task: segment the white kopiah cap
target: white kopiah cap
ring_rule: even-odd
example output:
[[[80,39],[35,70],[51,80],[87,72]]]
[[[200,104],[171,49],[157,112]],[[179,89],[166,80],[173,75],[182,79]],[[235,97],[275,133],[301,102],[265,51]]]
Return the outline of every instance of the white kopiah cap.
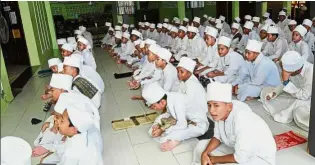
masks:
[[[63,62],[58,58],[52,58],[48,60],[49,69],[51,67],[59,64]]]
[[[264,27],[263,25],[260,31],[263,30],[265,30],[267,32],[270,25],[269,24],[265,24]]]
[[[115,34],[115,38],[120,39],[122,38],[122,33],[119,31],[118,30]]]
[[[241,19],[238,17],[237,16],[234,20],[239,23],[240,23]]]
[[[215,38],[217,38],[218,32],[218,30],[217,29],[212,27],[208,27],[206,31],[206,34],[211,36]]]
[[[187,32],[187,28],[183,26],[180,26],[179,29],[180,30],[184,31],[186,33]]]
[[[252,30],[254,24],[252,23],[254,22],[248,21],[247,21],[244,26],[244,28],[246,28],[250,30]]]
[[[307,29],[302,25],[298,25],[293,31],[293,32],[296,31],[303,37],[304,37],[307,32]]]
[[[200,18],[198,17],[194,17],[193,22],[201,23],[200,22]]]
[[[82,37],[80,37],[79,39],[78,37],[78,42],[80,42],[87,46],[86,48],[89,49],[91,49],[91,46],[89,42],[86,38]]]
[[[192,26],[188,26],[188,27],[187,31],[190,32],[198,33],[198,29],[196,27]]]
[[[107,30],[110,31],[114,32],[114,29],[111,27]]]
[[[53,73],[51,78],[49,86],[53,87],[54,88],[68,90],[68,91],[71,90],[73,78],[72,76],[65,74]]]
[[[217,82],[212,82],[214,83],[209,83],[207,86],[207,101],[215,101],[229,103],[232,101],[232,85],[230,84],[225,84]]]
[[[213,18],[210,16],[206,19],[209,21]]]
[[[29,143],[24,140],[18,137],[10,136],[6,136],[2,138],[1,139],[1,165],[31,165],[32,148],[31,147]]]
[[[171,29],[171,33],[172,32],[178,33],[178,29],[176,27],[172,27]]]
[[[169,21],[169,19],[168,18],[164,18],[164,22],[168,23]]]
[[[111,27],[112,24],[110,22],[106,22],[105,25],[106,26]]]
[[[253,17],[252,20],[254,22],[260,22],[260,18],[258,17]]]
[[[145,44],[152,45],[152,44],[156,44],[156,41],[151,39],[146,39],[145,42]]]
[[[209,17],[205,14],[202,16],[207,19]]]
[[[134,28],[136,26],[134,24],[130,24],[130,28]]]
[[[129,25],[128,24],[124,24],[121,26],[128,29],[129,27]]]
[[[220,14],[219,18],[221,21],[225,21],[225,17],[221,15]]]
[[[180,19],[176,17],[173,17],[173,21],[178,20]]]
[[[216,20],[216,18],[211,18],[210,20],[211,22],[215,22]]]
[[[312,27],[312,21],[308,19],[304,19],[302,24],[307,26]]]
[[[58,45],[62,45],[68,42],[66,40],[65,38],[59,38],[61,39],[57,39],[57,43]]]
[[[192,73],[193,73],[194,70],[196,65],[196,61],[193,60],[187,57],[182,57],[180,60],[179,65],[178,63],[177,67],[181,67],[187,70]]]
[[[162,24],[160,23],[158,23],[157,26],[157,28],[162,28]]]
[[[66,50],[72,52],[73,52],[73,44],[67,43],[66,43],[62,45],[61,49]]]
[[[137,35],[135,36],[141,37],[141,32],[140,32],[136,30],[132,30],[131,34],[133,35]]]
[[[151,24],[150,27],[151,28],[155,29],[155,24]]]
[[[287,51],[282,57],[282,59],[281,57],[282,65],[283,69],[289,72],[294,72],[298,70],[304,65],[305,61],[303,58],[298,52],[294,51]]]
[[[279,34],[279,31],[277,26],[269,26],[267,32],[267,33],[272,34]]]
[[[118,25],[115,26],[115,31],[121,31],[122,27]]]
[[[269,18],[270,14],[271,13],[265,12],[263,15],[263,17]]]
[[[82,60],[78,57],[74,55],[70,55],[72,56],[65,57],[64,60],[63,64],[69,66],[73,67],[80,68],[82,64],[81,61]]]
[[[244,19],[249,20],[251,20],[253,18],[249,15],[245,15]]]
[[[263,43],[256,40],[251,40],[249,39],[247,43],[246,50],[247,50],[259,53],[261,52],[261,50]]]
[[[176,19],[175,22],[176,24],[180,24],[182,22],[178,19]]]
[[[161,49],[161,47],[160,46],[156,44],[151,44],[153,45],[150,45],[148,49],[150,49],[148,50],[156,55],[159,53],[159,49]]]
[[[314,21],[315,21],[315,17],[311,20]]]
[[[221,20],[220,19],[216,19],[215,22],[215,24],[221,23]]]
[[[160,48],[157,54],[160,58],[164,60],[168,63],[169,63],[172,56],[171,52],[164,48]]]
[[[148,26],[149,28],[150,24],[149,22],[145,22],[145,26]]]
[[[189,19],[188,18],[184,18],[183,21],[188,22],[189,22]]]
[[[94,121],[92,115],[82,108],[86,108],[84,107],[75,106],[74,104],[68,104],[67,109],[68,114],[69,118],[73,124],[78,130],[78,131],[82,132],[86,132],[87,131],[94,126]]]
[[[297,25],[297,22],[294,20],[290,20],[288,25]]]
[[[123,37],[129,40],[130,38],[130,34],[126,32],[124,32],[122,36]]]
[[[149,105],[156,103],[161,100],[166,93],[166,91],[160,86],[158,82],[154,82],[144,87],[142,93],[142,97],[146,100]]]
[[[231,38],[225,37],[226,36],[221,36],[218,41],[218,46],[220,44],[226,46],[226,47],[230,47],[232,39],[231,41]]]
[[[286,16],[286,13],[284,11],[280,11],[279,14],[279,16]]]
[[[240,24],[238,23],[232,23],[232,27],[230,27],[238,30],[240,28]]]

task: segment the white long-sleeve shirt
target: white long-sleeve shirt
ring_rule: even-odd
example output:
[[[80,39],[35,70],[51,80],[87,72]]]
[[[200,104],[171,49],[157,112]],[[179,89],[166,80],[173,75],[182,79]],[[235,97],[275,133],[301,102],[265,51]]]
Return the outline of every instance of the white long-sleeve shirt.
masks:
[[[102,78],[98,73],[98,72],[91,67],[87,65],[82,65],[80,69],[81,69],[80,71],[80,75],[83,77],[85,77],[89,79],[93,82],[94,82],[97,87],[100,91],[102,93],[104,92],[105,88],[104,82]]]
[[[267,42],[267,43],[263,51],[262,51],[264,55],[271,59],[272,60],[276,58],[279,58],[279,60],[286,51],[287,53],[288,48],[288,45],[286,40],[280,37],[279,37],[273,42]]]
[[[146,58],[146,60],[139,74],[134,76],[134,78],[135,80],[140,81],[144,78],[152,76],[154,73],[154,68],[155,70],[154,63],[150,63]]]
[[[133,54],[135,47],[133,43],[132,43],[129,39],[126,44],[123,44],[122,42],[121,47],[121,53],[118,55],[120,55],[120,59],[126,60],[128,56],[131,56],[129,55]]]
[[[82,53],[83,59],[83,64],[87,65],[91,67],[95,70],[96,70],[97,66],[95,60],[95,59],[91,51],[92,50],[85,49],[80,53]]]
[[[307,32],[304,38],[304,40],[307,44],[308,43],[309,46],[312,51],[315,51],[315,37],[313,33],[311,32]]]
[[[159,39],[159,32],[158,34],[157,30],[152,31],[154,32],[149,31],[148,34],[148,38],[156,41]]]
[[[201,62],[205,57],[206,59],[207,47],[205,41],[201,37],[196,35],[193,39],[189,39],[188,41],[188,45],[186,51],[188,57],[193,59],[198,58]]]
[[[216,66],[218,62],[217,59],[218,61],[219,57],[217,53],[217,43],[216,43],[212,46],[208,46],[207,49],[207,53],[206,57],[203,61],[199,62],[205,66],[214,67],[216,67]]]
[[[162,86],[165,91],[172,92],[178,92],[179,88],[179,84],[180,84],[178,79],[177,72],[176,68],[170,63],[169,62],[163,70],[162,79]]]
[[[252,112],[251,108],[246,104],[239,101],[232,100],[233,108],[229,115],[227,119],[223,121],[216,121],[214,131],[214,137],[227,146],[234,149],[234,157],[238,164],[245,164],[249,162],[255,162],[255,160],[262,160],[266,163],[256,165],[275,165],[276,149],[276,145],[270,129],[263,119],[262,120],[259,116]]]
[[[223,22],[223,26],[224,32],[228,34],[228,35],[231,34],[231,30],[230,25],[225,22]]]
[[[299,52],[302,57],[307,61],[311,63],[314,63],[314,56],[309,46],[305,41],[302,40],[297,43],[291,42],[289,45],[289,50],[294,51],[295,51]]]
[[[257,31],[251,31],[248,35],[244,34],[243,34],[241,39],[237,45],[236,48],[237,48],[242,52],[246,51],[245,50],[246,45],[247,46],[248,39],[253,40],[261,41],[261,40],[260,36],[255,32]]]
[[[153,82],[157,82],[156,81],[162,86],[162,84],[163,80],[162,82],[163,71],[161,69],[156,67],[155,62],[152,62],[154,63],[150,63],[153,65],[154,69],[154,71],[153,71],[150,79],[147,79],[140,82],[142,86],[149,84]]]
[[[204,38],[202,37],[204,37],[205,27],[200,25],[198,28],[200,37]]]

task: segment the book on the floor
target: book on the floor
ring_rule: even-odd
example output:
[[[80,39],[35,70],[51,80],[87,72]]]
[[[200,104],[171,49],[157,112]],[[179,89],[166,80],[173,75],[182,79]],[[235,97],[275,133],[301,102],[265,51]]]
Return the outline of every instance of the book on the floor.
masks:
[[[300,136],[296,134],[292,131],[288,131],[290,132],[287,132],[277,135],[274,136],[276,142],[277,148],[277,150],[279,150],[287,148],[301,144],[305,143],[307,140],[303,137]]]
[[[123,129],[131,128],[136,126],[141,125],[153,123],[158,115],[156,112],[152,112],[154,113],[145,114],[136,116],[134,116],[124,119],[116,120],[112,121],[112,126],[115,131]]]
[[[133,74],[133,72],[127,72],[125,73],[114,73],[114,75],[115,79],[126,78],[127,77],[131,77]]]

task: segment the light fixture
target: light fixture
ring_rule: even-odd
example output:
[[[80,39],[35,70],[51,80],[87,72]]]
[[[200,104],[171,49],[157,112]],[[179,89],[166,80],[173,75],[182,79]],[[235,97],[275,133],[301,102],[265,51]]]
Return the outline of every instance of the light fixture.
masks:
[[[93,4],[91,0],[89,3],[90,6]]]

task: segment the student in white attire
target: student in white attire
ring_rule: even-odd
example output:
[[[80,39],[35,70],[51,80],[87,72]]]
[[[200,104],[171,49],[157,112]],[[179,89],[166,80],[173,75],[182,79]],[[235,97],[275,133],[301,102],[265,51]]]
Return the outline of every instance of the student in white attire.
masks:
[[[123,24],[122,27],[122,33],[127,32],[128,32],[129,25],[127,24]]]
[[[208,20],[208,15],[204,14],[203,15],[201,22],[202,24],[201,25],[205,27],[209,26],[209,24],[207,20]]]
[[[197,28],[199,33],[200,37],[203,38],[205,29],[205,27],[200,25],[200,18],[198,17],[194,17],[193,22],[193,26]]]
[[[252,111],[250,107],[246,104],[236,100],[232,100],[232,94],[231,96],[232,86],[229,84],[223,84],[215,82],[209,84],[207,88],[207,92],[208,110],[210,114],[215,122],[214,135],[210,140],[201,140],[196,146],[193,153],[193,160],[192,165],[210,165],[214,164],[245,165],[275,165],[276,161],[276,144],[270,129],[264,120]]]
[[[79,26],[79,30],[82,32],[82,36],[88,40],[91,47],[92,49],[93,47],[93,43],[94,45],[93,41],[93,37],[91,33],[87,31],[86,32],[86,27],[82,26]]]
[[[289,51],[284,54],[281,60],[282,62],[282,77],[283,81],[282,84],[275,88],[264,88],[261,94],[261,99],[264,107],[266,111],[270,113],[273,117],[275,121],[282,123],[289,123],[294,120],[297,125],[304,130],[308,131],[309,129],[310,109],[311,101],[312,86],[313,72],[313,65],[303,59],[299,53],[294,51]]]
[[[304,26],[300,25],[299,25],[293,30],[292,37],[292,41],[289,45],[289,50],[294,51],[300,52],[299,53],[304,59],[313,64],[314,62],[314,56],[312,52],[310,47],[309,46],[303,39],[305,36],[307,32],[307,30]]]
[[[155,26],[155,24],[151,24],[150,27],[149,37],[148,38],[153,40],[157,40],[159,38],[159,34],[156,29]]]
[[[313,53],[315,50],[315,37],[313,33],[311,31],[312,21],[308,19],[304,19],[303,24],[302,22],[303,26],[307,29],[307,32],[305,36],[304,37],[304,41],[308,43],[309,46]]]
[[[1,139],[1,165],[30,165],[31,163],[31,158],[32,152],[30,144],[23,139],[18,137],[12,136],[3,136]]]
[[[245,23],[252,20],[252,16],[250,15],[245,15],[244,17],[244,21]]]
[[[245,52],[245,48],[247,44],[247,42],[249,39],[254,40],[260,41],[260,37],[259,36],[256,32],[256,31],[251,30],[253,29],[253,22],[249,21],[247,21],[244,26],[243,29],[243,33],[242,38],[238,44],[237,44],[235,52],[236,51],[237,51],[243,54]]]
[[[206,45],[204,39],[198,35],[198,30],[197,28],[192,26],[188,26],[187,33],[188,31],[187,35],[189,40],[188,39],[188,44],[187,48],[185,52],[183,50],[183,53],[187,54],[188,57],[192,59],[197,59],[201,61],[206,57]],[[181,55],[183,55],[182,53]]]
[[[177,92],[166,92],[159,84],[155,82],[147,86],[143,89],[142,96],[146,100],[148,105],[153,109],[161,111],[166,110],[166,112],[157,117],[155,121],[149,130],[149,135],[153,137],[157,142],[161,143],[160,147],[162,151],[171,151],[183,141],[191,138],[198,137],[202,135],[207,131],[208,127],[208,120],[204,109],[193,109],[198,106],[197,103],[188,102],[184,94]]]
[[[311,32],[315,35],[315,16],[312,20]]]
[[[67,40],[64,38],[59,38],[61,39],[57,39],[57,44],[60,51],[61,51],[61,48],[63,44],[67,43]]]
[[[279,22],[277,24],[280,29],[284,32],[287,30],[288,26],[288,24],[290,20],[287,19],[286,14],[284,11],[280,11],[279,14],[279,18],[278,16]]]
[[[221,19],[221,24],[223,24],[223,28],[221,29],[225,29],[224,30],[228,35],[232,32],[231,31],[230,25],[225,22],[225,17],[221,15],[219,17],[220,21]]]
[[[240,27],[240,24],[238,23],[232,23],[231,32],[230,36],[228,36],[232,39],[231,46],[232,49],[235,49],[237,45],[240,41],[242,37],[242,35],[239,31]]]
[[[264,24],[260,30],[259,37],[260,35],[261,42],[263,42],[262,50],[264,50],[268,42],[268,33],[267,35],[268,28],[270,25],[269,24],[265,24],[265,26]]]
[[[183,26],[187,28],[189,25],[189,19],[185,17],[183,20]]]
[[[260,23],[260,18],[258,17],[253,17],[252,20],[253,24],[254,22],[253,30],[256,31],[256,32],[258,35],[262,26]]]
[[[170,45],[168,49],[172,52],[174,52],[177,48],[179,40],[180,40],[178,36],[178,28],[174,26],[175,27],[172,27],[170,34],[170,35],[172,39]]]
[[[294,20],[290,20],[288,26],[289,28],[290,29],[285,32],[285,39],[286,39],[288,43],[292,42],[292,35],[293,31],[296,27],[297,26],[297,22]]]
[[[186,51],[187,50],[188,42],[188,36],[186,35],[187,31],[187,28],[183,26],[180,26],[178,30],[178,39],[179,37],[178,42],[176,48],[172,49],[172,51],[174,58],[178,61],[179,61],[181,56],[180,57],[182,51]]]
[[[97,67],[95,60],[95,59],[92,53],[92,49],[88,40],[82,37],[81,36],[78,40],[78,48],[81,53],[82,53],[83,59],[83,63],[86,65],[91,66],[95,71]]]
[[[130,65],[138,58],[134,57],[131,57],[132,54],[135,48],[135,47],[130,38],[130,34],[126,32],[124,33],[123,33],[122,37],[121,52],[118,54],[119,58],[117,59],[117,63],[120,64],[126,62],[127,62],[128,65]]]

